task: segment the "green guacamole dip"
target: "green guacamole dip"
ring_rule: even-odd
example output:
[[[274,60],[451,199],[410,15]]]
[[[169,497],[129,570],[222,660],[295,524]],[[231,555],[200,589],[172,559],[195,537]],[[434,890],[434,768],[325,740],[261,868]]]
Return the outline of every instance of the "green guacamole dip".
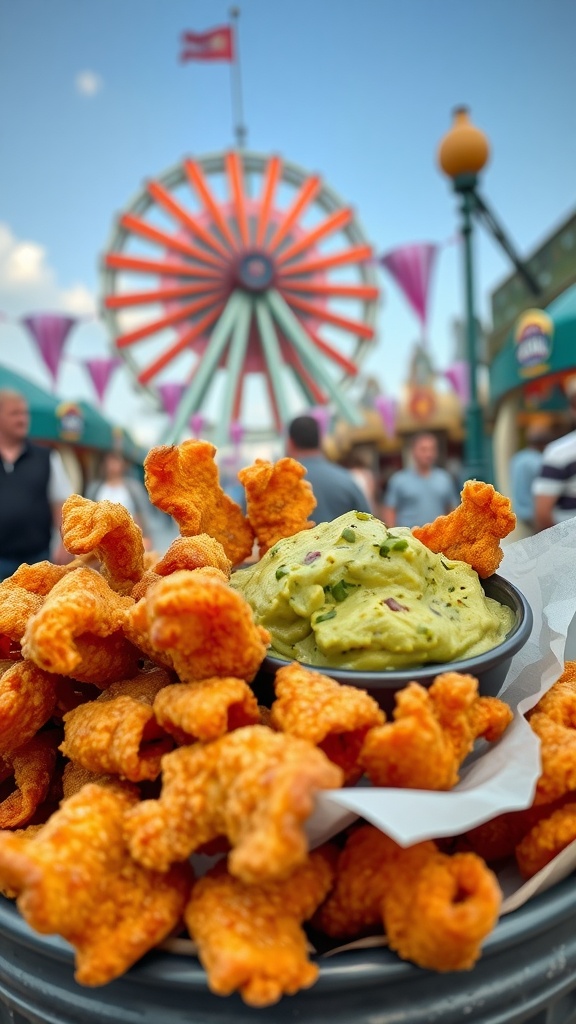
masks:
[[[332,521],[279,541],[257,564],[233,573],[230,584],[243,594],[254,610],[256,622],[269,630],[273,638],[270,654],[321,667],[338,667],[368,671],[414,667],[431,662],[443,663],[479,654],[500,644],[513,625],[513,610],[484,595],[477,573],[467,564],[431,552],[404,527],[389,529],[379,520],[364,512],[350,512]]]

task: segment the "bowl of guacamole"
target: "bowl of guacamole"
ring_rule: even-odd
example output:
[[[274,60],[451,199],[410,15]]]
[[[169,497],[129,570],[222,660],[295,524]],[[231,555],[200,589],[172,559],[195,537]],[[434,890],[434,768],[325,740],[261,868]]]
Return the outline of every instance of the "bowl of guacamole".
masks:
[[[258,563],[235,572],[230,582],[250,603],[257,623],[269,630],[272,640],[260,677],[273,674],[281,665],[294,660],[336,678],[369,689],[393,692],[411,680],[430,683],[439,672],[449,670],[469,672],[479,678],[482,692],[498,692],[513,655],[527,641],[533,621],[529,605],[517,589],[496,574],[483,582],[467,563],[451,560],[426,548],[407,528],[388,528],[373,515],[352,511],[330,522],[323,523],[277,542]]]

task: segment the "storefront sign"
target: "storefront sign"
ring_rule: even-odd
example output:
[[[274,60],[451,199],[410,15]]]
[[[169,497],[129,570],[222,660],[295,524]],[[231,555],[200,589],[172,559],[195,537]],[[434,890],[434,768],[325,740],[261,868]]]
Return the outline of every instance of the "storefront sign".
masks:
[[[548,314],[539,309],[529,309],[522,314],[518,320],[514,330],[515,353],[519,375],[524,378],[528,378],[544,374],[549,371],[549,363],[552,350],[552,345],[554,330],[553,322]]]
[[[56,414],[59,425],[59,435],[62,440],[69,441],[78,441],[82,436],[84,429],[84,418],[81,409],[75,403],[67,402],[63,402],[56,408]]]

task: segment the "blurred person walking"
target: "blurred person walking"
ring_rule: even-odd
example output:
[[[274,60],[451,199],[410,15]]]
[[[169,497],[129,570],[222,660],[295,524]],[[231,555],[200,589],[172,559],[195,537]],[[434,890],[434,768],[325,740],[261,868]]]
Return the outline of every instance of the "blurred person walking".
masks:
[[[23,395],[16,391],[4,389],[0,391],[0,580],[6,579],[24,562],[31,564],[50,559],[52,546],[52,560],[58,564],[66,564],[72,557],[64,548],[60,540],[52,541],[54,532],[60,533],[63,503],[73,490],[59,454],[56,450],[33,443],[28,439],[30,420],[28,405]]]
[[[85,496],[90,499],[96,501],[106,500],[123,505],[130,513],[136,523],[142,531],[146,547],[150,545],[150,538],[151,532],[149,519],[151,514],[151,505],[146,491],[143,484],[128,473],[128,465],[123,455],[116,451],[109,451],[104,456],[102,461],[100,478],[93,481],[87,487]]]
[[[543,456],[543,452],[550,439],[550,434],[541,425],[533,424],[526,429],[525,446],[517,451],[510,459],[510,482],[512,506],[518,520],[517,527],[517,534],[518,538],[532,535],[536,530],[535,515],[535,505],[533,491],[533,485],[540,472]]]
[[[544,449],[539,473],[533,484],[535,526],[537,530],[541,531],[576,515],[576,376],[569,378],[565,385],[565,391],[569,401],[571,418],[575,428],[565,435],[547,445]]]
[[[369,503],[347,469],[329,460],[322,451],[319,424],[313,416],[302,415],[294,418],[289,425],[286,446],[286,454],[301,463],[307,470],[306,479],[311,485],[318,504],[311,515],[316,523],[328,522],[351,510],[371,512]]]
[[[431,522],[439,516],[449,513],[459,504],[459,497],[454,479],[448,471],[436,465],[438,458],[438,444],[435,435],[426,432],[415,435],[410,444],[411,467],[399,470],[392,474],[387,484],[382,511],[382,518],[387,527],[402,526],[410,528]]]

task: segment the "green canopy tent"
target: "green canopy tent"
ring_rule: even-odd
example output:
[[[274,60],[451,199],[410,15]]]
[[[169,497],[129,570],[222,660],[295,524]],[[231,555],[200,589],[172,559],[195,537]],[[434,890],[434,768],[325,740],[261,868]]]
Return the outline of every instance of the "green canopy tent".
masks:
[[[9,389],[21,393],[27,401],[30,411],[30,435],[32,439],[54,443],[66,443],[70,445],[99,451],[118,450],[132,462],[141,463],[146,453],[144,449],[137,445],[124,429],[113,425],[95,408],[87,402],[63,400],[43,389],[25,377],[5,367],[0,366],[0,389]]]

